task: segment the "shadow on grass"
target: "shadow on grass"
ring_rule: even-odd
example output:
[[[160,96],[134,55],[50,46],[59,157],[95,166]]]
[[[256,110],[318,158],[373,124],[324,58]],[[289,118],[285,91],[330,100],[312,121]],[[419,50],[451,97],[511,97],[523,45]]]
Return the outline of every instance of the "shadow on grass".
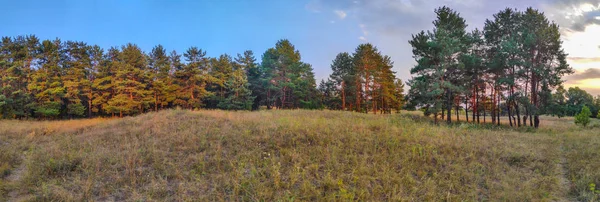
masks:
[[[509,130],[526,133],[534,133],[540,130],[530,126],[523,126],[519,127],[515,126],[512,126],[502,123],[499,126],[495,123],[488,122],[482,123],[484,122],[477,123],[473,122],[469,122],[462,120],[458,121],[454,120],[449,124],[443,119],[438,119],[438,123],[436,124],[433,118],[413,113],[399,114],[400,117],[409,119],[417,123],[427,123],[433,126],[441,125],[445,125],[451,127],[461,128],[468,129],[481,129],[492,130],[496,131],[503,130],[501,131]]]

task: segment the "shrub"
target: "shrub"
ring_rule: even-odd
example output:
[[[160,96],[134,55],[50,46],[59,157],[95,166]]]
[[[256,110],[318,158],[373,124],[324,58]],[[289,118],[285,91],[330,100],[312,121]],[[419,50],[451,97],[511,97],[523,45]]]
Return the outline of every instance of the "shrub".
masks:
[[[587,106],[583,106],[583,107],[580,113],[575,116],[575,124],[580,124],[584,126],[585,128],[590,122],[590,116],[592,115],[589,108]]]

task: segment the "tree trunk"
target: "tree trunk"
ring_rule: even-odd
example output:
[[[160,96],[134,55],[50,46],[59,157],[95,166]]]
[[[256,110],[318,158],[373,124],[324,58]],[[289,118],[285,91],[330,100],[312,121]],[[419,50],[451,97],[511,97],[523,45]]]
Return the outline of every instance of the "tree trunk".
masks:
[[[480,89],[476,88],[476,102],[475,109],[477,117],[477,123],[480,123],[480,114],[479,107],[480,109],[479,96],[479,90]]]
[[[492,101],[491,110],[492,125],[496,124],[496,115],[495,117],[496,109],[496,97],[495,92],[496,94],[496,90],[495,86],[492,86],[492,91],[490,95]]]
[[[498,92],[500,89],[498,86],[497,93],[497,111],[498,109],[497,114],[497,125],[500,126],[501,124],[500,118],[501,108],[500,106],[501,96],[500,92]]]
[[[372,94],[372,103],[373,113],[376,114],[377,114],[377,108],[376,110],[377,106],[377,102],[375,98],[375,93],[373,89]]]
[[[360,112],[361,108],[361,103],[360,96],[362,92],[361,91],[362,85],[360,83],[360,77],[356,76],[356,88],[357,86],[356,93],[356,105],[355,107],[357,112]]]
[[[447,115],[446,120],[449,125],[451,123],[451,119],[452,101],[452,92],[449,90],[447,90],[446,107],[447,111]]]
[[[519,107],[517,103],[517,102],[514,101],[514,97],[513,99],[513,102],[517,117],[517,126],[520,127],[521,127],[521,120]]]
[[[476,104],[476,96],[475,91],[476,93],[476,86],[473,91],[471,103],[472,117],[472,122],[475,123],[476,118],[475,120]]]
[[[369,85],[369,73],[366,67],[364,67],[365,69],[365,75],[366,73],[365,80],[365,93],[364,91],[365,97],[365,113],[367,113],[369,112],[368,105],[369,107],[368,101]]]
[[[460,122],[459,115],[459,104],[457,103],[455,108],[456,114],[456,121],[459,122]]]
[[[509,122],[509,124],[512,128],[513,124],[512,121],[512,117],[510,108],[510,104],[509,103],[511,102],[507,102],[506,105],[508,116]]]
[[[467,117],[469,117],[468,112],[468,99],[465,95],[465,116],[467,124],[469,122],[469,118]]]
[[[441,117],[442,115],[442,120],[443,120],[445,116],[445,111],[446,111],[445,109],[445,105],[442,105],[442,109],[441,110],[442,112]]]
[[[486,116],[487,116],[485,104],[484,102],[483,108],[482,112],[483,110],[483,123],[486,123]]]
[[[346,103],[345,99],[346,101],[345,88],[345,83],[346,82],[342,81],[342,89],[341,87],[342,93],[342,110],[346,110]]]

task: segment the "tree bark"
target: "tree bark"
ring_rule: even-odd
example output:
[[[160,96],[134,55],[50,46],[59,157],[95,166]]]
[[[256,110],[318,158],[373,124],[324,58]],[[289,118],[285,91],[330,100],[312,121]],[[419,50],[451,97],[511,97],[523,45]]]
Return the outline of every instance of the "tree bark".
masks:
[[[342,93],[342,110],[346,110],[346,103],[345,99],[346,101],[345,88],[345,83],[346,82],[342,81],[342,89],[341,87]]]
[[[467,117],[469,117],[468,110],[468,99],[465,95],[465,115],[467,124],[469,122],[469,118]]]
[[[501,124],[500,117],[501,109],[500,105],[501,97],[501,93],[499,92],[500,88],[501,87],[498,87],[497,92],[497,111],[498,109],[497,114],[497,126],[500,126]]]
[[[479,107],[480,109],[479,96],[479,90],[477,86],[476,89],[476,104],[474,109],[475,109],[477,117],[477,123],[480,123],[480,114]]]
[[[447,111],[447,115],[446,120],[449,125],[451,123],[451,119],[452,101],[452,92],[449,90],[447,90],[446,107]]]
[[[511,111],[510,106],[510,102],[508,102],[510,101],[506,102],[507,113],[508,113],[509,124],[512,128],[513,125]]]

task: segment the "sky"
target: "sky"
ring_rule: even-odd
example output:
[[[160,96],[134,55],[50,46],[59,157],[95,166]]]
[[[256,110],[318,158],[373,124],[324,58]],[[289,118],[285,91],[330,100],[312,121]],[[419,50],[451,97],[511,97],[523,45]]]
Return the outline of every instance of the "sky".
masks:
[[[301,53],[303,61],[313,66],[317,80],[326,79],[331,72],[330,63],[339,52],[352,52],[361,43],[372,43],[384,54],[392,58],[397,77],[405,81],[411,78],[409,71],[415,64],[409,42],[411,35],[424,30],[432,30],[435,8],[446,5],[459,12],[466,20],[470,30],[477,28],[482,29],[485,19],[492,19],[494,14],[507,7],[523,10],[529,7],[539,9],[560,26],[565,52],[569,54],[568,62],[575,69],[575,74],[564,77],[566,87],[578,86],[594,95],[600,95],[600,0],[386,0],[190,0],[124,0],[90,1],[72,0],[38,1],[25,0],[0,0],[0,32],[1,36],[35,35],[42,39],[55,39],[80,41],[101,46],[105,49],[130,43],[135,43],[148,53],[156,45],[161,44],[167,49],[182,53],[192,45],[207,51],[208,56],[215,57],[225,53],[234,56],[246,50],[253,50],[257,59],[280,39],[289,39]]]

